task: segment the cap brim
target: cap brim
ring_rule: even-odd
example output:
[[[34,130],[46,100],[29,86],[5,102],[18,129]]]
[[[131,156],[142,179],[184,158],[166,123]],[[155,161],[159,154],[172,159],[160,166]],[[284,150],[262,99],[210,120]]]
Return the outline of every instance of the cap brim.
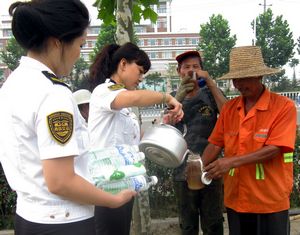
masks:
[[[187,51],[185,52],[181,54],[180,54],[175,58],[178,63],[179,63],[185,58],[191,56],[195,56],[201,58],[199,52],[197,51]]]

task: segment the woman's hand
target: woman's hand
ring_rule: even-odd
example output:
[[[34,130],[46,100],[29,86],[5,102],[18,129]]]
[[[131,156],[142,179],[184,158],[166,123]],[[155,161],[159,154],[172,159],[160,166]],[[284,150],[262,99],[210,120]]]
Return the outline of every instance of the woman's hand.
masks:
[[[169,108],[168,113],[164,118],[164,123],[165,121],[168,123],[173,124],[178,122],[181,121],[184,115],[184,113],[182,109],[182,104],[175,99],[175,98],[168,94],[166,100],[166,102]],[[169,121],[166,120],[169,119]]]
[[[126,189],[119,192],[119,193],[115,195],[116,199],[116,202],[110,207],[113,208],[117,208],[121,206],[130,201],[133,197],[137,195],[137,192],[132,190]]]

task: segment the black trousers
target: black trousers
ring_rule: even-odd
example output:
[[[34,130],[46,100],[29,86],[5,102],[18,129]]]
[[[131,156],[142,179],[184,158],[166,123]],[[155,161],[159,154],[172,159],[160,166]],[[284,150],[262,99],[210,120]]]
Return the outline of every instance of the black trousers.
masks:
[[[15,235],[65,235],[69,234],[76,235],[95,235],[94,223],[94,219],[93,217],[89,219],[81,221],[69,223],[59,224],[43,224],[30,222],[24,219],[18,215],[16,215],[15,218]]]
[[[95,218],[96,234],[99,235],[129,235],[130,233],[130,229],[132,214],[132,210],[134,201],[134,197],[132,200],[122,206],[118,208],[113,209],[105,207],[96,206],[95,209]]]
[[[289,219],[288,210],[280,211],[281,212],[263,214],[249,213],[240,213],[233,210],[229,208],[225,208],[227,209],[227,213],[229,229],[229,234],[232,235],[290,235],[290,224]]]

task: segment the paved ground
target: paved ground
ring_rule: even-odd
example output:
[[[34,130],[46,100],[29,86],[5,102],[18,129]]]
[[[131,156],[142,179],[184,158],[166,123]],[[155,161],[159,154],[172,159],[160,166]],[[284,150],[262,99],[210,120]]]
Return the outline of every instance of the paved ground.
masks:
[[[162,235],[160,234],[167,235],[178,235],[180,234],[178,226],[178,219],[176,218],[169,218],[167,219],[158,221],[158,220],[153,221],[152,224],[152,235]],[[291,226],[291,231],[290,235],[300,235],[300,215],[296,215],[294,216],[290,216]],[[227,221],[226,214],[224,214],[224,220],[225,218],[224,227],[224,235],[229,235],[228,226]],[[201,232],[199,235],[202,234]]]
[[[152,223],[152,231],[151,235],[178,235],[180,234],[178,226],[178,219],[176,218],[167,218],[169,219],[159,220],[153,220]],[[300,215],[295,215],[290,217],[291,223],[291,234],[289,235],[300,235]],[[226,214],[224,214],[225,221],[224,224],[224,235],[229,235],[228,228],[228,226],[226,218]],[[0,235],[14,235],[14,232],[11,230],[7,230],[3,231],[0,231]]]

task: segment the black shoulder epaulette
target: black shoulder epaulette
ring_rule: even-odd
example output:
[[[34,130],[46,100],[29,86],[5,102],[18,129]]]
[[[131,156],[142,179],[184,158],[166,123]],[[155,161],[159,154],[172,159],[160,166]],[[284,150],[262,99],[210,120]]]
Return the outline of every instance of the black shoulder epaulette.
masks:
[[[63,82],[53,74],[48,72],[49,71],[42,71],[42,72],[53,84],[57,84],[65,86],[70,89],[69,85],[67,85],[67,84]]]

